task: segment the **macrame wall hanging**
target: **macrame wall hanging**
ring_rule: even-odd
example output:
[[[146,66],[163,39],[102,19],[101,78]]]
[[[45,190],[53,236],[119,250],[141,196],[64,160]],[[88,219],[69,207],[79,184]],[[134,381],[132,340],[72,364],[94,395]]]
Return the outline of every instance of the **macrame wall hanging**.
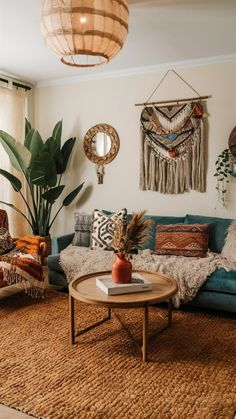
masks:
[[[180,76],[173,70],[169,70],[162,79],[154,91],[145,103],[135,105],[144,107],[141,115],[141,157],[140,180],[140,189],[158,191],[162,193],[175,194],[182,193],[191,189],[201,192],[205,192],[206,188],[205,173],[205,153],[203,123],[203,111],[201,102],[211,96],[202,96]],[[158,102],[149,102],[151,98],[158,89],[168,74],[171,71],[193,90],[197,94],[197,98],[192,98]]]

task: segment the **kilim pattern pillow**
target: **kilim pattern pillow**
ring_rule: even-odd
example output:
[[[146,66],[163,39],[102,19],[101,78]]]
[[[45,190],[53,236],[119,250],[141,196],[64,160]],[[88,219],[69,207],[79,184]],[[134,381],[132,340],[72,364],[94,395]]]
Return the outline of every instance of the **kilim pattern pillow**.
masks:
[[[196,224],[188,225],[184,224],[166,225],[162,225],[158,224],[156,232],[156,248],[155,253],[161,255],[171,255],[193,257],[205,257],[207,253],[208,249],[209,231],[209,224]]]
[[[74,237],[72,243],[73,246],[79,246],[88,247],[90,246],[91,236],[91,231],[92,215],[84,213],[75,212],[74,216],[75,222],[75,224],[74,228],[75,232]]]
[[[106,250],[112,250],[112,244],[115,227],[115,221],[121,220],[125,226],[127,223],[127,210],[123,209],[118,212],[111,215],[106,215],[101,211],[95,209],[93,215],[92,225],[91,242],[91,249],[95,249],[100,248]]]
[[[10,234],[6,228],[0,227],[0,255],[2,255],[10,251],[14,246],[14,244],[13,239],[12,239]]]

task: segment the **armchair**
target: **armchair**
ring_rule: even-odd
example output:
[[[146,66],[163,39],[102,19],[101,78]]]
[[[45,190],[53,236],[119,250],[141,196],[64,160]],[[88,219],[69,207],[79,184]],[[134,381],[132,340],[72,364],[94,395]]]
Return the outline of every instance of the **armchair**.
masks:
[[[26,292],[33,296],[43,295],[44,281],[43,270],[44,258],[46,250],[46,244],[43,237],[31,235],[18,238],[14,238],[14,249],[0,256],[0,288],[10,285],[15,284],[25,289]],[[0,210],[0,226],[8,230],[8,218],[5,210]]]

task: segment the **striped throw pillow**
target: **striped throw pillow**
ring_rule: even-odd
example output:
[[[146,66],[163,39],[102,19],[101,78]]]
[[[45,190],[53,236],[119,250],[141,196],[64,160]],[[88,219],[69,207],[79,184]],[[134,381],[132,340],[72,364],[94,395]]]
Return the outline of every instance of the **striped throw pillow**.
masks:
[[[75,232],[74,237],[72,243],[73,246],[79,246],[88,247],[90,246],[91,236],[91,231],[92,215],[90,214],[85,213],[75,212],[74,216],[75,222],[75,226],[74,228]]]

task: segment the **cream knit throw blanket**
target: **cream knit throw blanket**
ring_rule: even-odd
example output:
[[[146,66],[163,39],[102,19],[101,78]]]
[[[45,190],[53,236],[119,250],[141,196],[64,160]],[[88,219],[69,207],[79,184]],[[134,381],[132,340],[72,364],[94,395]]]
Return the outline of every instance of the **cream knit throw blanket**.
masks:
[[[149,251],[144,250],[137,255],[133,255],[132,264],[134,269],[146,270],[156,272],[160,272],[169,276],[175,279],[178,285],[178,290],[176,294],[173,298],[173,305],[177,308],[183,303],[191,301],[196,295],[199,289],[211,274],[218,269],[223,268],[228,271],[232,270],[236,270],[236,263],[229,262],[227,259],[218,254],[209,253],[206,258],[183,257],[175,256],[158,256],[153,254]],[[75,246],[70,245],[60,253],[60,264],[67,277],[68,282],[85,274],[102,271],[110,270],[114,259],[114,253],[110,251],[99,250],[92,250],[88,248]]]

